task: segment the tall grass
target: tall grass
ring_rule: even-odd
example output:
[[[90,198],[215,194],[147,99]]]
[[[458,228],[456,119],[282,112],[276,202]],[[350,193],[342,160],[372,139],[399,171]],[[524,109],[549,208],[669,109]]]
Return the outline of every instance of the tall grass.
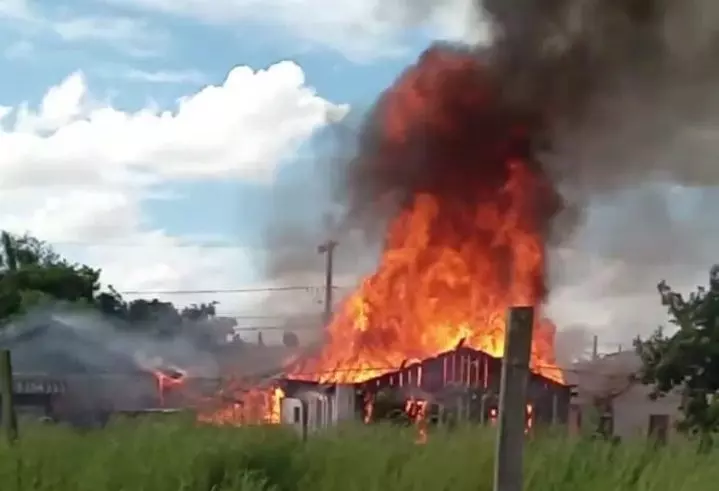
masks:
[[[180,491],[421,491],[487,491],[491,489],[494,445],[492,431],[481,428],[467,428],[450,432],[433,431],[426,445],[415,445],[413,431],[379,426],[338,429],[302,442],[291,432],[278,428],[248,428],[236,429],[199,426],[187,420],[120,421],[103,430],[81,434],[68,429],[50,426],[25,428],[22,438],[14,447],[0,446],[0,490],[5,491]],[[546,435],[534,438],[527,444],[525,489],[541,491],[706,491],[717,489],[719,483],[719,454],[701,454],[689,443],[678,443],[657,449],[640,442],[618,445]]]

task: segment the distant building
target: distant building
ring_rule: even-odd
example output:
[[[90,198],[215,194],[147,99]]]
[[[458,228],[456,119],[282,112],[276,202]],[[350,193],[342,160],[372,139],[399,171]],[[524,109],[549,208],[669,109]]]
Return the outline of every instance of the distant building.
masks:
[[[666,439],[674,432],[675,425],[681,416],[680,411],[681,395],[674,393],[655,400],[650,399],[651,387],[638,382],[636,377],[641,368],[641,360],[638,354],[633,351],[624,351],[603,356],[597,359],[575,363],[568,375],[570,382],[576,385],[576,396],[572,403],[570,411],[572,423],[575,427],[590,430],[599,429],[605,433],[622,439],[654,435],[661,439]]]
[[[15,394],[19,412],[41,413],[78,424],[91,424],[110,413],[158,406],[157,380],[153,374],[141,369],[132,357],[113,350],[105,343],[94,341],[91,336],[83,336],[76,329],[52,319],[44,319],[30,326],[26,325],[6,328],[0,334],[0,349],[10,349],[16,386]]]

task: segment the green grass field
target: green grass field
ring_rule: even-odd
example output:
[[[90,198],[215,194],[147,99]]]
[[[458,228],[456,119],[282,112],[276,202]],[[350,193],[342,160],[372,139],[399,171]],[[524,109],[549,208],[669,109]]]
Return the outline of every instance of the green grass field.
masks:
[[[378,426],[341,429],[311,438],[303,444],[293,433],[277,428],[253,428],[235,429],[197,426],[187,420],[118,422],[104,430],[82,434],[54,426],[25,428],[20,441],[12,448],[0,446],[0,490],[5,491],[17,490],[66,491],[226,491],[230,490],[323,491],[482,491],[492,489],[493,435],[490,429],[468,428],[443,433],[435,429],[426,445],[414,445],[415,431]],[[719,487],[719,453],[699,455],[690,443],[672,445],[656,450],[641,442],[613,447],[608,444],[549,436],[537,437],[528,442],[526,462],[526,489],[542,491],[709,491]]]

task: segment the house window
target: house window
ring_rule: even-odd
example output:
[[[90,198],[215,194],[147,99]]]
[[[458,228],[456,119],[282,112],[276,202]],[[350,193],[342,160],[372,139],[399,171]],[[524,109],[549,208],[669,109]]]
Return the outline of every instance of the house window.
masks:
[[[649,422],[648,437],[660,443],[666,443],[668,434],[669,422],[669,416],[665,414],[653,414],[649,416]]]
[[[293,424],[297,424],[301,423],[301,411],[300,407],[294,407],[293,410]]]

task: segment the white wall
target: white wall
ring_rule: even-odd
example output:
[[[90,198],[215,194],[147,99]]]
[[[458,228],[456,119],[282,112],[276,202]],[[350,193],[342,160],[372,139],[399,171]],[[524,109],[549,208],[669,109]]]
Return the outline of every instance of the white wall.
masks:
[[[628,390],[615,398],[613,403],[614,419],[614,435],[625,439],[635,437],[647,437],[649,429],[649,419],[651,415],[669,415],[669,434],[674,433],[674,425],[680,416],[679,407],[681,400],[675,393],[656,400],[649,399],[650,388],[641,384],[635,384]]]
[[[651,415],[669,415],[669,434],[671,435],[674,425],[680,416],[679,407],[681,400],[680,395],[674,394],[655,400],[649,398],[651,387],[631,382],[632,376],[641,369],[641,359],[634,351],[625,351],[604,356],[598,359],[575,364],[570,372],[572,378],[570,382],[576,384],[578,395],[573,401],[580,409],[582,416],[582,425],[586,430],[591,415],[595,412],[592,408],[595,400],[605,398],[617,393],[613,400],[614,426],[614,435],[624,439],[635,437],[647,438],[649,429],[649,420]]]

